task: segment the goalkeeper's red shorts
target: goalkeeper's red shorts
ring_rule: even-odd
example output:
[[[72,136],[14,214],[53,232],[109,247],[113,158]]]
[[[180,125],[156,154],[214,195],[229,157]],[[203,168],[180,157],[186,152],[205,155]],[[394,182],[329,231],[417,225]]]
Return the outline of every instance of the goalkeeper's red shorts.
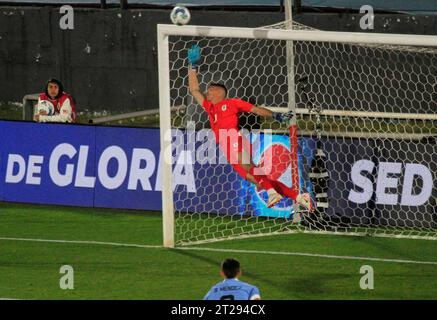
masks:
[[[228,162],[240,176],[244,179],[246,179],[247,171],[239,164],[238,159],[238,155],[244,152],[245,153],[250,156],[252,147],[250,141],[244,137],[238,132],[238,135],[234,136],[230,135],[223,139],[225,141],[219,141],[220,148],[225,155]],[[246,156],[243,156],[243,164],[250,164],[250,158]]]

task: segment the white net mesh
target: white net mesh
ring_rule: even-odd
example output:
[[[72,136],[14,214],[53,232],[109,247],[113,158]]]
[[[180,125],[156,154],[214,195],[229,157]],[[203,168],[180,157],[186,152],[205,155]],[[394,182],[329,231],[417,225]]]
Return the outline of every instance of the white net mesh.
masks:
[[[172,127],[189,131],[180,131],[173,144],[175,149],[187,148],[188,136],[192,135],[194,143],[191,151],[193,184],[190,192],[178,185],[174,190],[176,244],[304,230],[363,233],[380,235],[437,238],[437,192],[435,186],[437,167],[437,115],[436,71],[437,53],[436,48],[293,41],[295,93],[289,91],[287,72],[287,42],[275,40],[169,36],[171,106],[181,106],[183,111],[172,114]],[[206,112],[190,97],[187,78],[187,51],[194,43],[202,47],[202,59],[198,78],[203,91],[210,82],[221,82],[228,87],[228,96],[243,99],[255,105],[282,111],[286,110],[290,95],[295,94],[298,120],[298,159],[300,192],[309,192],[317,203],[317,210],[311,214],[305,214],[298,224],[291,199],[285,199],[272,209],[266,207],[267,196],[265,192],[258,193],[253,185],[239,177],[221,156],[221,165],[204,160],[205,150],[213,150],[218,155]],[[255,164],[259,164],[267,149],[271,152],[274,168],[269,178],[278,180],[291,187],[291,152],[288,126],[250,114],[241,114],[239,126],[253,133],[250,139],[258,149],[252,156]],[[293,29],[308,30],[312,29],[294,22]],[[286,28],[289,23],[285,22],[267,28]],[[258,129],[270,131],[260,135]]]

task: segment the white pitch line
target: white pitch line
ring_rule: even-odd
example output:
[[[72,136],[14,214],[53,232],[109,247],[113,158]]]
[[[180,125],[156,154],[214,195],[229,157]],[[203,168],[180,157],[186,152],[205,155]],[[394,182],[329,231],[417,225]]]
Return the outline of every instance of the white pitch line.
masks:
[[[328,255],[323,254],[305,253],[295,252],[273,251],[244,250],[234,249],[224,249],[201,247],[192,247],[190,248],[184,247],[176,249],[180,250],[191,250],[204,251],[223,252],[255,254],[283,255],[295,256],[314,257],[334,259],[353,260],[363,260],[383,262],[401,263],[412,264],[416,264],[437,265],[437,261],[422,261],[408,260],[396,259],[374,258],[370,257],[350,256]]]
[[[91,241],[69,240],[59,240],[43,239],[21,238],[16,238],[0,237],[0,240],[11,241],[17,241],[40,242],[58,243],[77,244],[84,244],[99,245],[116,246],[125,247],[148,248],[163,248],[162,246],[154,245],[129,244],[109,242]]]
[[[204,251],[249,254],[283,255],[286,256],[298,256],[345,260],[362,260],[382,262],[412,264],[433,265],[437,265],[437,261],[421,261],[397,259],[390,259],[369,257],[351,256],[329,255],[323,254],[307,253],[297,252],[275,251],[251,250],[230,249],[220,248],[198,247],[177,247],[170,250]],[[128,244],[120,243],[95,241],[63,240],[40,239],[20,238],[0,237],[0,240],[9,241],[45,242],[54,243],[80,244],[101,245],[111,246],[128,247],[152,249],[167,249],[162,246],[152,245]]]

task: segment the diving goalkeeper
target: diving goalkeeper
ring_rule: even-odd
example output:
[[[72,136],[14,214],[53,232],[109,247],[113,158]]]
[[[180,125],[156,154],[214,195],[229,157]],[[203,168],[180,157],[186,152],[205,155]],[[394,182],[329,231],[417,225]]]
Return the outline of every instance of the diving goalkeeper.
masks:
[[[250,151],[251,147],[250,143],[238,133],[238,117],[240,113],[245,112],[253,113],[260,116],[268,118],[272,118],[280,122],[287,122],[293,116],[292,112],[284,113],[276,113],[262,107],[258,107],[240,99],[227,98],[227,89],[223,84],[217,83],[211,83],[208,88],[205,94],[200,91],[197,75],[201,55],[199,45],[194,45],[188,52],[189,72],[188,70],[189,89],[191,94],[194,98],[205,110],[208,114],[212,131],[214,132],[216,142],[224,153],[228,161],[239,175],[244,179],[252,183],[256,186],[258,191],[262,190],[266,190],[268,194],[268,201],[267,206],[270,208],[277,204],[284,196],[290,198],[310,212],[314,210],[311,198],[308,193],[299,194],[282,183],[268,178],[262,168],[257,167],[253,164]]]

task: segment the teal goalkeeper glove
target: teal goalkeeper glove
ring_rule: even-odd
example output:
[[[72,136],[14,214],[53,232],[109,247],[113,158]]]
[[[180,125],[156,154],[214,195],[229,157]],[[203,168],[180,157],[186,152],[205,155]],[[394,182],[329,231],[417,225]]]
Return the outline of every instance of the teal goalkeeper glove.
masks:
[[[200,54],[200,47],[196,44],[197,45],[193,45],[188,51],[188,58],[189,64],[190,64],[192,69],[196,69],[199,67],[198,63],[200,59],[201,55]]]
[[[284,113],[277,112],[273,112],[272,116],[273,118],[274,119],[279,122],[285,122],[290,120],[293,116],[293,112],[291,111]]]

